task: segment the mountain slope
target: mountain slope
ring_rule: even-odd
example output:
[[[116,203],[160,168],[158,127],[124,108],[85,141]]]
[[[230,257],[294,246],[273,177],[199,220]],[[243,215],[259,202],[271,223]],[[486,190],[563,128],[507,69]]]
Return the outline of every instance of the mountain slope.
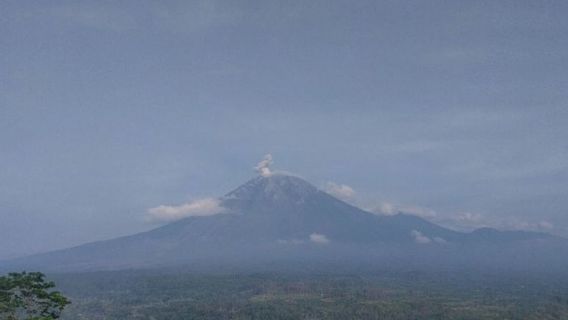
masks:
[[[8,265],[31,266],[54,270],[91,270],[133,268],[195,264],[205,266],[231,263],[235,265],[250,265],[280,261],[336,261],[340,262],[378,260],[385,262],[395,256],[408,255],[419,257],[425,252],[448,250],[455,247],[480,243],[499,245],[507,243],[551,238],[544,234],[524,232],[500,232],[489,228],[470,233],[461,233],[441,227],[418,217],[401,214],[393,216],[377,216],[339,200],[320,190],[298,177],[274,174],[267,177],[258,176],[221,198],[221,204],[226,210],[222,214],[200,217],[189,217],[144,233],[84,245],[77,247],[34,256],[13,261]],[[423,247],[427,244],[429,248],[425,251]]]

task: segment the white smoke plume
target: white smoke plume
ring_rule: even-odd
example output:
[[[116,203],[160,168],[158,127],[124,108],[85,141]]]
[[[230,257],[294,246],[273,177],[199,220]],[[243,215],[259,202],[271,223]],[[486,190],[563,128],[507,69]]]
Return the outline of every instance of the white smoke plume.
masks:
[[[254,169],[258,172],[261,176],[266,177],[270,176],[272,173],[269,167],[273,162],[273,158],[271,154],[266,154],[263,159],[257,165]]]
[[[178,206],[159,205],[161,206],[148,209],[147,221],[152,222],[172,222],[184,218],[194,216],[209,216],[221,213],[225,210],[220,204],[220,200],[215,198],[205,198],[189,202]]]

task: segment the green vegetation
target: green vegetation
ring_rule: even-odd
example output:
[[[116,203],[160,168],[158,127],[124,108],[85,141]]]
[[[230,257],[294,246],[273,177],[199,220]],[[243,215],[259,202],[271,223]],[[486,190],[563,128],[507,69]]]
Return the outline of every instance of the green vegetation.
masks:
[[[61,313],[65,307],[70,303],[68,299],[62,295],[57,291],[50,290],[55,287],[54,282],[46,281],[44,274],[37,272],[23,272],[19,273],[11,273],[6,276],[0,277],[0,319],[11,320],[23,319],[30,320],[50,320],[60,318]]]
[[[431,274],[415,272],[385,273],[365,276],[296,274],[208,275],[174,271],[139,271],[135,272],[104,272],[56,276],[61,289],[75,301],[63,314],[63,319],[160,319],[356,319],[500,319],[568,319],[568,285],[557,278],[514,277],[506,278],[502,275],[450,274]]]

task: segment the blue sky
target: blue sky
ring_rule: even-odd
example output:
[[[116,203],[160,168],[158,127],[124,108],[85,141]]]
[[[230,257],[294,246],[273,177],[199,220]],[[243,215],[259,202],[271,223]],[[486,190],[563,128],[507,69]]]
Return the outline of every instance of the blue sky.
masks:
[[[347,200],[374,211],[408,210],[449,226],[466,229],[487,225],[503,228],[522,228],[568,235],[568,22],[566,1],[200,1],[3,1],[0,5],[0,244],[0,259],[143,231],[156,226],[144,219],[149,208],[221,195],[257,174],[252,169],[267,152],[274,156],[273,168],[297,173],[320,187],[345,185],[354,190]]]

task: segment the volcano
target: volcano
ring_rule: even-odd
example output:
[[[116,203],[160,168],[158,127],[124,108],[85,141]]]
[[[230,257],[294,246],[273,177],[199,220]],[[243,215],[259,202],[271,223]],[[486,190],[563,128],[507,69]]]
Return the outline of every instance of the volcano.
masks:
[[[501,231],[485,228],[469,233],[459,232],[445,228],[418,217],[402,213],[391,216],[379,216],[363,210],[338,199],[296,176],[280,174],[269,174],[256,177],[218,199],[224,211],[216,215],[188,217],[143,233],[87,244],[72,248],[27,257],[8,262],[3,265],[58,271],[74,271],[183,266],[207,269],[230,266],[237,268],[274,267],[318,265],[392,267],[404,265],[462,265],[481,264],[488,257],[492,257],[489,264],[496,265],[498,261],[508,264],[517,264],[519,259],[534,260],[526,254],[537,251],[555,256],[554,251],[559,247],[549,244],[559,242],[555,237],[544,233],[513,231]]]

